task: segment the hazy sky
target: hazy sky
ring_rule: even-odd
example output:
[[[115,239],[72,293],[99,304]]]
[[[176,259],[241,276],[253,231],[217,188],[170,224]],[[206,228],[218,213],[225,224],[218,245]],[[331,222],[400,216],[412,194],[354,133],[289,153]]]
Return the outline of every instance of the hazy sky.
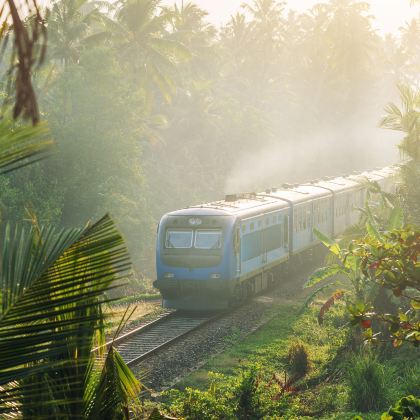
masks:
[[[420,7],[410,7],[409,0],[369,0],[367,1],[371,6],[372,14],[376,16],[376,20],[375,27],[382,32],[393,32],[397,31],[399,27],[403,25],[419,12]],[[236,14],[244,0],[194,0],[193,2],[209,12],[209,20],[216,25],[226,22],[232,14]],[[291,9],[303,11],[309,8],[316,3],[324,2],[319,0],[289,0],[287,3]],[[181,0],[162,0],[166,4],[181,4]],[[185,5],[190,0],[184,0]],[[251,0],[247,0],[249,3]]]

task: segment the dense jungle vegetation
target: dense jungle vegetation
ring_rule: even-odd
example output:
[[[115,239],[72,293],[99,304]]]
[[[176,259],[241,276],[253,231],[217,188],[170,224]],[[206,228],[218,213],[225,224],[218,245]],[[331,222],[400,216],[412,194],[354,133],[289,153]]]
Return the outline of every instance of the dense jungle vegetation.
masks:
[[[419,313],[420,307],[420,206],[420,19],[409,21],[396,36],[377,34],[366,3],[353,0],[334,0],[316,5],[306,13],[295,13],[286,3],[273,0],[250,0],[220,29],[209,24],[204,10],[191,3],[170,7],[157,0],[126,0],[107,3],[85,0],[63,0],[51,3],[49,13],[33,2],[6,1],[0,11],[2,117],[0,121],[1,260],[0,273],[0,415],[6,418],[61,418],[118,419],[133,416],[204,418],[348,418],[382,418],[386,420],[420,417]],[[397,143],[404,161],[397,196],[390,196],[371,185],[371,199],[361,211],[361,221],[338,242],[315,232],[330,252],[325,266],[314,271],[305,286],[311,293],[279,307],[268,324],[245,342],[233,344],[229,354],[209,362],[202,371],[156,401],[140,403],[139,394],[142,387],[111,344],[99,360],[91,354],[93,346],[103,344],[105,330],[103,306],[111,300],[115,285],[129,278],[131,291],[144,289],[153,273],[155,226],[162,212],[220,197],[224,191],[264,188],[269,183],[290,182],[396,162],[394,147]],[[392,138],[374,129],[378,125],[398,133]],[[136,276],[128,276],[132,271],[130,254],[135,263]],[[124,326],[128,310],[115,334]]]
[[[293,13],[293,5],[271,0],[248,2],[224,27],[216,28],[207,22],[206,11],[186,1],[183,7],[163,7],[158,0],[131,0],[114,2],[106,5],[87,0],[63,0],[52,3],[48,21],[48,46],[43,66],[35,70],[34,80],[42,119],[48,122],[56,147],[50,158],[0,179],[2,220],[25,220],[29,209],[41,223],[65,227],[81,226],[108,211],[112,214],[125,236],[140,277],[153,277],[154,237],[158,220],[163,213],[180,207],[223,197],[224,192],[260,189],[276,184],[312,179],[318,176],[341,174],[394,162],[398,158],[393,146],[395,141],[376,128],[385,104],[398,98],[396,83],[418,84],[420,29],[418,20],[407,22],[398,35],[385,37],[375,32],[367,4],[357,1],[335,1],[320,3],[305,13]]]

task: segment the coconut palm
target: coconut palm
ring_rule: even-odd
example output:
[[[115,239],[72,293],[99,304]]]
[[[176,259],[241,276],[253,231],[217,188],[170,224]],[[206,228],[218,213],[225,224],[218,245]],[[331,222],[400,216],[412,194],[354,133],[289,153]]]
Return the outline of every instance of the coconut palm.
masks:
[[[406,134],[399,147],[402,153],[415,161],[420,162],[420,90],[414,90],[407,86],[400,85],[398,88],[401,100],[401,109],[391,102],[385,109],[386,115],[382,120],[380,125],[385,128],[398,131],[401,131]]]
[[[148,95],[153,95],[154,90],[159,92],[168,103],[176,92],[176,88],[173,77],[178,63],[190,58],[190,52],[179,42],[171,39],[165,29],[170,16],[166,10],[159,10],[160,0],[120,0],[116,6],[116,20],[113,24],[112,29],[115,38],[115,42],[121,52],[122,61],[134,72],[138,85],[143,87]]]
[[[49,44],[48,49],[50,58],[59,62],[64,66],[78,61],[81,49],[85,47],[90,40],[95,39],[100,35],[106,35],[105,28],[101,26],[104,18],[99,9],[99,3],[88,0],[60,0],[52,3],[51,13],[48,26],[49,34]]]
[[[104,316],[100,306],[107,301],[104,293],[114,287],[116,282],[130,267],[128,255],[121,236],[110,218],[106,216],[98,222],[83,229],[56,229],[52,227],[42,227],[6,226],[2,236],[2,268],[0,275],[2,305],[0,313],[0,413],[5,416],[20,416],[43,419],[60,418],[114,418],[115,414],[128,419],[129,398],[135,399],[140,389],[139,384],[112,347],[108,353],[104,364],[99,366],[91,352],[96,334],[103,333]],[[110,398],[99,405],[105,394]]]
[[[97,361],[91,350],[96,335],[103,336],[104,317],[101,305],[108,300],[104,293],[112,288],[130,267],[129,259],[121,236],[110,218],[106,216],[97,223],[81,229],[57,229],[50,227],[11,225],[1,226],[0,262],[0,418],[33,418],[44,419],[67,418],[84,418],[93,419],[129,417],[129,400],[137,398],[140,386],[119,355],[111,346],[103,363]],[[42,158],[52,145],[46,125],[21,126],[4,116],[0,121],[0,176]],[[38,121],[36,97],[31,95],[31,103],[18,98],[28,89],[33,92],[30,76],[24,83],[16,87],[17,104],[24,107],[22,112],[13,111],[16,118],[21,112],[34,122]],[[18,40],[16,49],[29,63],[29,71],[34,63],[32,52],[25,50],[25,46],[33,47],[32,41],[25,30],[17,31],[16,37],[23,36],[24,40]],[[17,8],[13,1],[8,1],[15,24],[20,22]],[[26,71],[17,70],[18,79]]]
[[[411,89],[411,87],[400,85],[399,89],[401,101],[401,108],[391,102],[385,109],[386,115],[379,124],[384,128],[403,132],[405,135],[398,147],[401,151],[409,160],[402,166],[401,170],[403,182],[402,195],[409,214],[413,222],[420,224],[420,125],[420,90]]]
[[[129,401],[136,400],[140,385],[112,347],[106,356],[104,363],[97,362],[91,351],[95,336],[103,334],[104,316],[100,306],[108,300],[103,293],[112,288],[130,267],[128,255],[121,236],[110,218],[106,216],[96,224],[80,229],[56,229],[52,227],[40,227],[36,224],[29,228],[20,224],[2,226],[0,249],[0,418],[36,418],[43,419],[84,417],[93,419],[123,417],[128,418]],[[51,145],[47,128],[43,123],[35,126],[19,126],[5,118],[0,123],[0,175],[33,162],[43,157]],[[98,405],[105,394],[107,399]]]

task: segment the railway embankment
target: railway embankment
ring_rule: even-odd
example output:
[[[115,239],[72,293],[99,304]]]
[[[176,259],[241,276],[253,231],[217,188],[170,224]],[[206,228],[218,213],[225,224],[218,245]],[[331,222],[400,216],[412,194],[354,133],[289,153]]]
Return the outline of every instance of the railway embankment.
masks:
[[[302,313],[301,299],[293,299],[274,306],[271,319],[252,333],[232,342],[224,351],[206,360],[200,368],[183,377],[170,389],[156,396],[156,400],[161,402],[161,410],[175,417],[200,418],[220,418],[351,419],[356,415],[362,415],[363,420],[378,419],[383,411],[403,395],[417,395],[420,390],[420,349],[394,349],[390,346],[384,346],[374,353],[362,348],[352,349],[352,330],[349,326],[344,303],[338,303],[326,314],[323,325],[318,325],[317,316],[320,307],[316,305]],[[371,408],[366,412],[356,412],[352,404],[354,400],[365,402]]]
[[[140,363],[131,367],[134,373],[151,389],[156,393],[174,386],[186,376],[197,370],[210,359],[227,350],[260,328],[276,316],[279,307],[291,304],[297,300],[302,300],[306,293],[302,289],[302,284],[305,282],[307,271],[292,275],[276,288],[254,298],[240,307],[226,313],[190,333],[174,344],[166,347]]]

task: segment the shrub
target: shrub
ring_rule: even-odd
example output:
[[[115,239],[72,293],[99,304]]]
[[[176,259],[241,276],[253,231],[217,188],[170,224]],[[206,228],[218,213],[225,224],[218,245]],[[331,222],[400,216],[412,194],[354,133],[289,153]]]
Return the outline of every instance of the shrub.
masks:
[[[177,390],[170,390],[166,394],[172,402],[168,408],[171,413],[177,416],[193,420],[207,419],[212,420],[230,418],[235,418],[236,403],[235,396],[233,391],[236,385],[230,378],[220,374],[210,373],[211,382],[210,387],[204,391],[187,387],[184,392]]]
[[[411,395],[406,397],[401,398],[398,402],[385,413],[381,416],[381,420],[414,420],[420,418],[420,399],[415,398],[415,397]]]
[[[238,388],[237,387],[238,405],[237,412],[238,418],[250,418],[259,417],[258,415],[259,407],[257,393],[258,383],[258,379],[256,371],[252,369],[242,373],[240,382]]]
[[[303,378],[309,372],[310,368],[310,364],[308,351],[306,347],[302,343],[296,342],[291,345],[288,352],[288,365],[289,373],[294,380],[297,380]]]
[[[351,359],[347,367],[347,379],[349,387],[349,402],[352,408],[361,412],[376,411],[383,409],[387,402],[387,388],[385,371],[383,367],[378,361],[376,356],[370,352],[355,354]]]

